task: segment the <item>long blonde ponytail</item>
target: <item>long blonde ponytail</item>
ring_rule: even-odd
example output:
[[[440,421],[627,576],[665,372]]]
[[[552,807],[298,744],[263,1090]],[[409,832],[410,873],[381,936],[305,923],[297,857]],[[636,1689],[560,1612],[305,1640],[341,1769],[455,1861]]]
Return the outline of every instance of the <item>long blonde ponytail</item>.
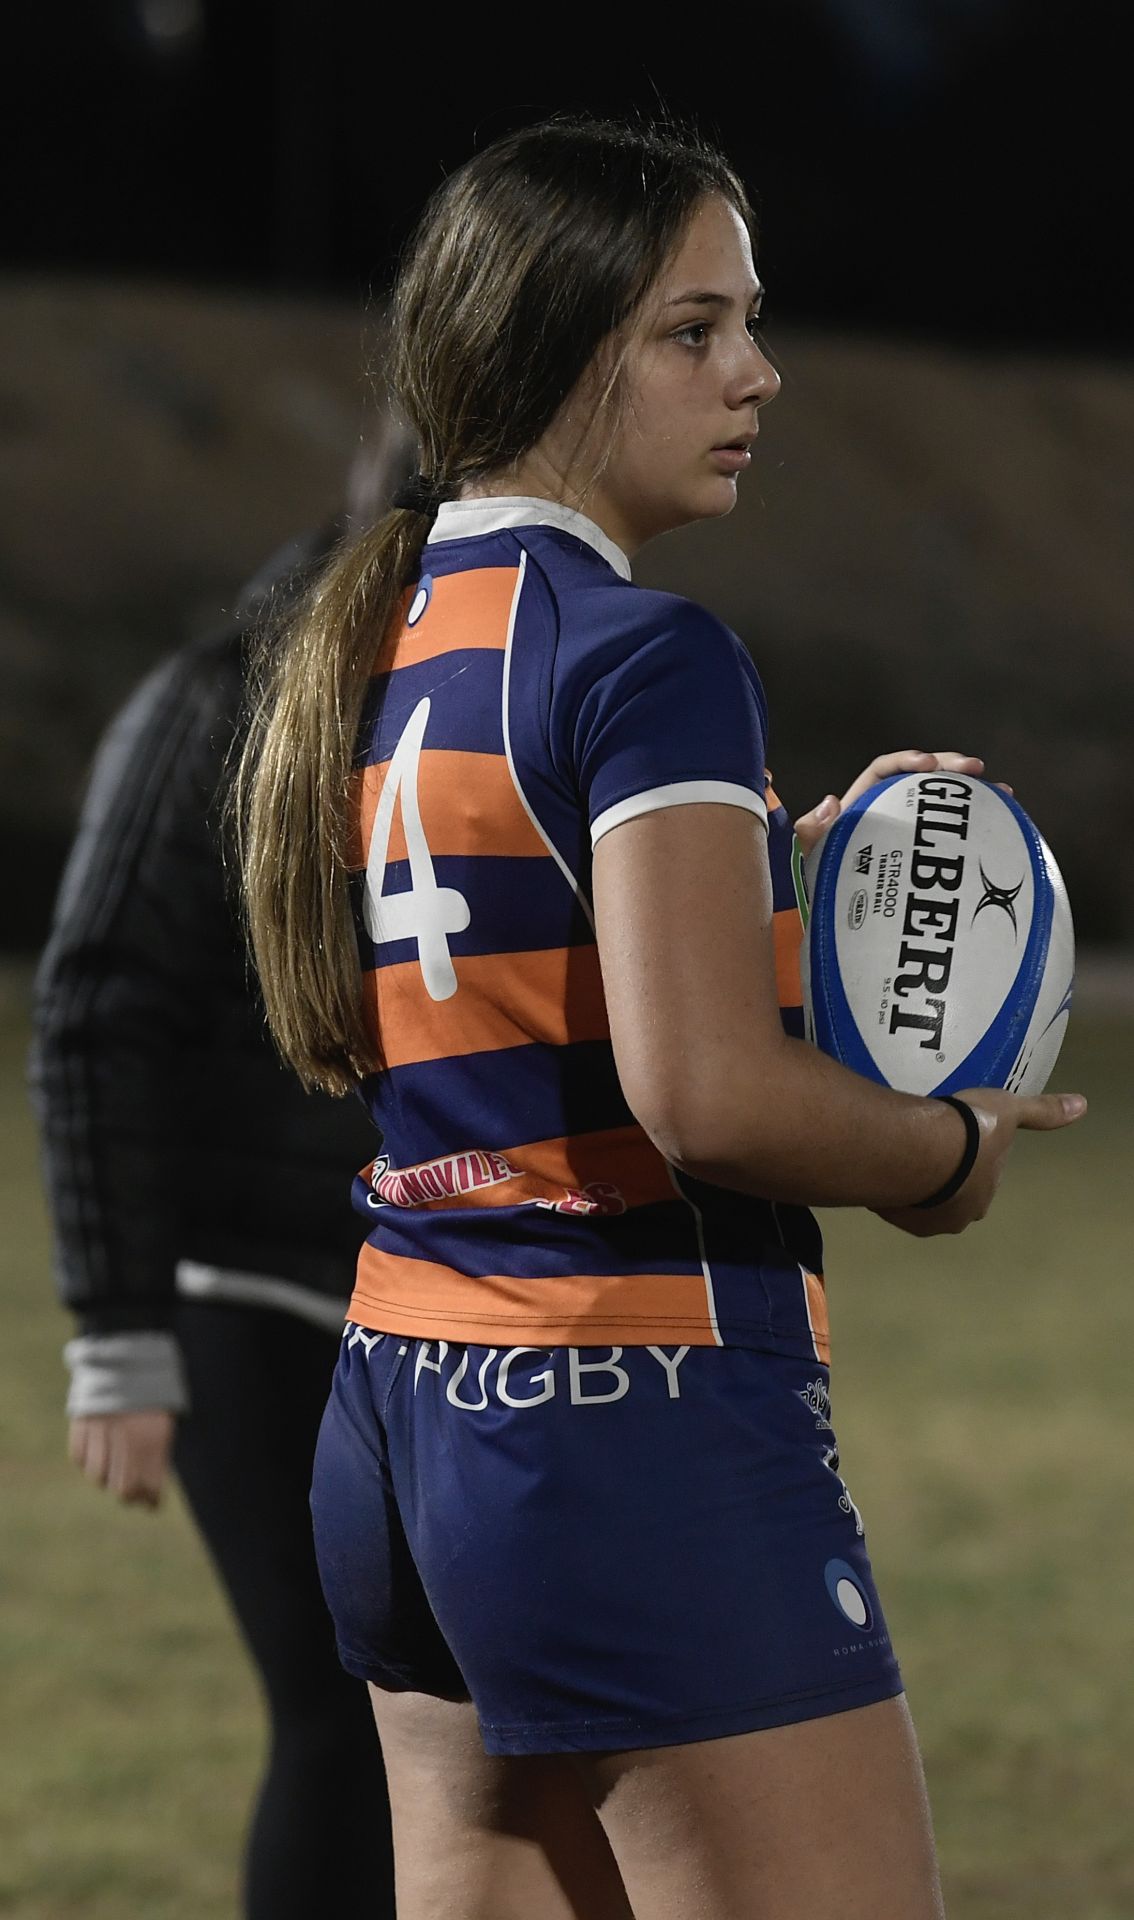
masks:
[[[368,679],[419,559],[427,525],[420,515],[395,510],[333,556],[282,635],[266,634],[254,680],[251,724],[236,777],[235,798],[238,840],[248,930],[269,1022],[278,1047],[305,1085],[342,1095],[383,1063],[364,1022],[358,949],[347,886],[353,827],[350,814],[352,764]]]
[[[446,498],[484,480],[505,481],[548,428],[602,347],[635,313],[702,197],[719,193],[751,224],[744,188],[719,154],[681,129],[563,118],[507,135],[450,175],[428,206],[393,293],[388,375],[391,392],[415,436],[422,471]],[[429,516],[398,510],[337,555],[317,582],[282,645],[271,647],[235,789],[247,918],[271,1028],[281,1051],[306,1084],[342,1094],[383,1065],[380,1038],[363,1014],[362,972],[347,880],[355,849],[351,775],[367,682],[383,642],[392,641],[402,596],[417,575]]]

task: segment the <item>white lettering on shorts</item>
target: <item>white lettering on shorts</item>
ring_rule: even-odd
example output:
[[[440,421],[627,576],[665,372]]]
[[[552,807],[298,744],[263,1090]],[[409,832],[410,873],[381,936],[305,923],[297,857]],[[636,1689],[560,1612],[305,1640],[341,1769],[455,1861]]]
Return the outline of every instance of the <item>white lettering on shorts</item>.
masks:
[[[459,1392],[469,1370],[470,1354],[466,1347],[445,1379],[450,1342],[418,1340],[414,1360],[414,1391],[416,1395],[422,1373],[429,1370],[445,1380],[445,1397],[450,1404],[465,1412],[484,1412],[494,1396],[502,1406],[526,1410],[553,1400],[558,1384],[572,1406],[597,1406],[619,1401],[631,1392],[634,1382],[629,1364],[622,1365],[624,1347],[611,1346],[608,1359],[584,1359],[582,1354],[595,1349],[566,1348],[567,1380],[562,1382],[561,1350],[519,1346],[503,1352],[491,1379],[490,1370],[500,1350],[487,1348],[476,1375],[477,1398]],[[668,1401],[681,1399],[679,1369],[691,1349],[685,1345],[669,1353],[657,1346],[630,1350],[649,1354],[664,1373]],[[511,1373],[523,1356],[547,1359],[548,1365],[530,1373],[526,1391],[517,1391]]]
[[[650,1346],[646,1349],[658,1362],[666,1372],[668,1392],[670,1398],[680,1398],[680,1389],[677,1379],[677,1370],[690,1350],[688,1346],[680,1347],[672,1358],[667,1357],[661,1348]]]
[[[441,1340],[438,1344],[439,1351],[436,1363],[428,1357],[432,1342],[419,1342],[415,1358],[414,1381],[414,1391],[416,1395],[421,1372],[425,1369],[433,1371],[440,1376],[442,1372],[442,1365],[448,1350],[448,1342]]]
[[[516,1408],[535,1405],[553,1397],[555,1390],[554,1372],[549,1368],[532,1376],[533,1384],[538,1381],[542,1384],[542,1391],[537,1394],[516,1397],[510,1392],[507,1382],[508,1371],[512,1363],[522,1354],[539,1354],[547,1351],[539,1348],[517,1347],[506,1352],[501,1360],[497,1376],[497,1392],[503,1404]]]
[[[459,1397],[457,1390],[468,1369],[469,1355],[467,1349],[462,1356],[456,1372],[451,1376],[446,1386],[446,1397],[452,1405],[475,1411],[484,1410],[488,1405],[488,1396],[485,1387],[485,1377],[488,1368],[498,1351],[496,1348],[490,1348],[478,1371],[478,1386],[481,1397],[475,1401],[467,1401]]]
[[[343,1336],[346,1341],[348,1351],[360,1344],[364,1347],[368,1360],[374,1347],[386,1337],[383,1333],[370,1333],[353,1323],[348,1323]]]

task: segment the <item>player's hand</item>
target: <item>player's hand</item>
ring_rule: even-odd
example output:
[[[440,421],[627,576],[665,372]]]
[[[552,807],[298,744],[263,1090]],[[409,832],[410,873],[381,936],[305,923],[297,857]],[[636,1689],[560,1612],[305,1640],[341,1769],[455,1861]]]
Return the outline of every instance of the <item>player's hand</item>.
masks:
[[[989,1212],[1016,1130],[1057,1130],[1074,1123],[1087,1109],[1086,1099],[1078,1094],[1015,1095],[999,1089],[977,1088],[956,1095],[971,1107],[978,1121],[981,1136],[976,1161],[964,1183],[951,1200],[935,1208],[874,1209],[883,1220],[918,1238],[959,1233]]]
[[[794,823],[795,831],[806,857],[843,810],[880,781],[900,773],[930,773],[936,771],[982,776],[985,763],[982,759],[952,751],[930,752],[915,750],[904,750],[877,756],[841,797],[829,793],[821,803]],[[1002,783],[995,783],[1010,793],[1012,789]]]
[[[168,1472],[176,1416],[162,1408],[132,1412],[79,1417],[70,1422],[69,1451],[72,1460],[93,1484],[107,1488],[124,1503],[158,1507]]]

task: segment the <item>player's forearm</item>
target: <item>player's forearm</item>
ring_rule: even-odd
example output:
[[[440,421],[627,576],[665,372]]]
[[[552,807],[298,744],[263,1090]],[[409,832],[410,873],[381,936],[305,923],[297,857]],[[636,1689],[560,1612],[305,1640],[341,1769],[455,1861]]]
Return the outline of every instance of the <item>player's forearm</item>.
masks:
[[[687,1088],[680,1122],[662,1149],[679,1168],[709,1182],[792,1204],[896,1208],[920,1202],[947,1182],[958,1165],[966,1141],[962,1117],[941,1101],[898,1093],[859,1076],[803,1042],[786,1036],[772,1060],[750,1058],[742,1049],[718,1060],[700,1088]]]

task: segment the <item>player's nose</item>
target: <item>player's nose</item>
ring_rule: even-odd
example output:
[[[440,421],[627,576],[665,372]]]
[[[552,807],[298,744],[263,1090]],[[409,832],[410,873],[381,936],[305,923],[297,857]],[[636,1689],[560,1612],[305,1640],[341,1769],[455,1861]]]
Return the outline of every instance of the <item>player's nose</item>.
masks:
[[[730,404],[736,406],[748,402],[758,407],[775,398],[781,387],[780,376],[757,342],[750,340],[742,363],[737,369],[732,392],[729,396]]]

